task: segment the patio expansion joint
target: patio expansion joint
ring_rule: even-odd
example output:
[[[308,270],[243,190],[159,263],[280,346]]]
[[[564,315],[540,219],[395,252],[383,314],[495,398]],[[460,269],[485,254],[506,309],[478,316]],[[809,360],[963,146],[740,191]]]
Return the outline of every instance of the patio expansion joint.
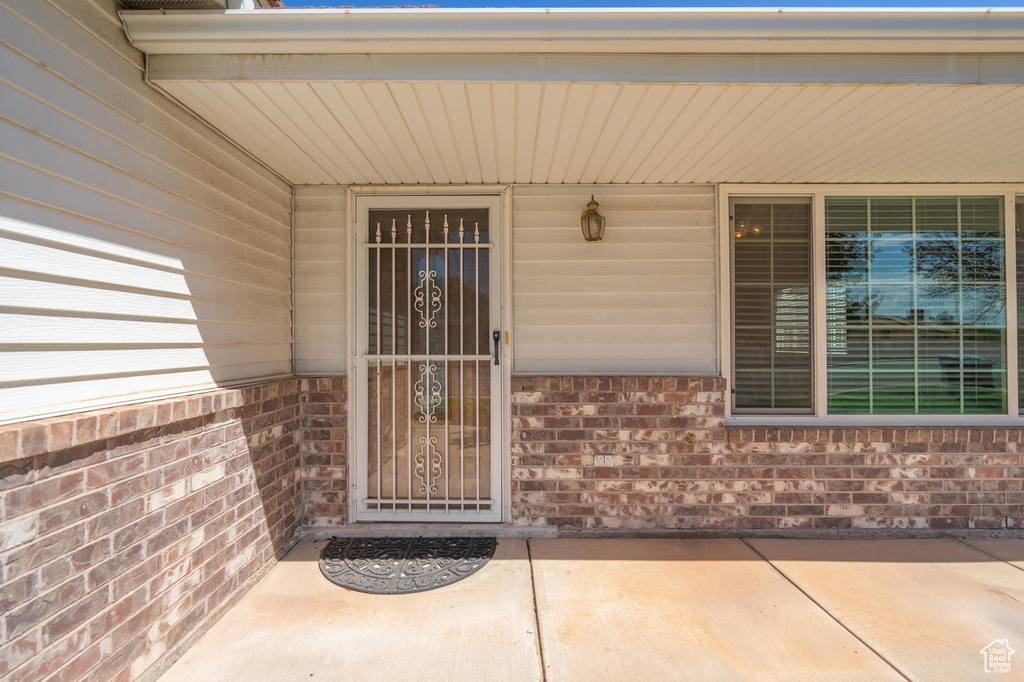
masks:
[[[769,559],[760,552],[744,538],[738,538],[760,558],[809,600],[842,628],[895,671],[899,675],[907,681],[912,682],[911,678],[879,651],[852,630],[810,594],[787,575]]]
[[[532,593],[535,622],[535,632],[540,660],[542,682],[547,682],[547,673],[544,655],[543,640],[541,635],[538,604],[531,545],[528,537],[526,543],[528,562],[530,569],[531,589]]]
[[[1018,565],[1004,558],[991,553],[970,543],[966,540],[961,538],[952,538],[955,540],[965,545],[972,550],[979,552],[999,561],[1008,565],[1017,570],[1024,571],[1024,567]]]

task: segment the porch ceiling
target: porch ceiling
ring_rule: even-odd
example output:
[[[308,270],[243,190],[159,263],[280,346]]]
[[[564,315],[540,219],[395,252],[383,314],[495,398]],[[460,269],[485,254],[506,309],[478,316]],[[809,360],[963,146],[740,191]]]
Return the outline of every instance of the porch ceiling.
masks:
[[[431,80],[423,77],[370,80],[330,80],[219,75],[214,81],[197,74],[162,74],[157,67],[152,80],[294,184],[601,183],[732,183],[1018,182],[1024,179],[1024,86],[1001,79],[972,84],[770,83],[710,82],[614,82],[598,77],[592,82],[517,80]]]
[[[338,9],[235,12],[121,12],[131,42],[149,54],[147,77],[295,184],[630,183],[1020,182],[1024,175],[1024,10],[627,9],[527,10]]]

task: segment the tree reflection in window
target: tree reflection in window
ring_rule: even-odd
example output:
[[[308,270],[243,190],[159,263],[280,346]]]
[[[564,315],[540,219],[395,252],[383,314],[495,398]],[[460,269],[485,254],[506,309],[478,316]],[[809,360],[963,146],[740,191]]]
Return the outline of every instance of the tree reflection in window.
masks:
[[[1001,197],[830,197],[826,199],[826,307],[829,413],[997,413],[1005,411],[1005,278]]]

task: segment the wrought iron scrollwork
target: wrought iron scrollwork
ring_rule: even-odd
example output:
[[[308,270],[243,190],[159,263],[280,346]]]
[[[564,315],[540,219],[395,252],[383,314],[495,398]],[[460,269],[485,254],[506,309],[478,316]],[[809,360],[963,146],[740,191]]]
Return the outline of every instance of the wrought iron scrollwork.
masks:
[[[442,474],[442,457],[436,450],[437,436],[420,436],[419,440],[421,447],[420,451],[414,458],[416,476],[421,480],[420,493],[436,494],[438,490],[436,481]]]
[[[417,273],[422,283],[414,289],[414,308],[421,315],[418,323],[420,328],[437,328],[438,319],[442,306],[442,289],[437,282],[438,272],[428,265]]]

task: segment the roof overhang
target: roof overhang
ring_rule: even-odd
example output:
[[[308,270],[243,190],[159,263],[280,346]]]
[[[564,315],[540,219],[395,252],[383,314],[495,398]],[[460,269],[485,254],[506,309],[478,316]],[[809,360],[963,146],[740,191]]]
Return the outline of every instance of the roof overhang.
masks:
[[[294,184],[418,184],[537,182],[745,182],[1024,182],[1024,10],[720,10],[690,9],[567,10],[313,9],[258,11],[125,11],[120,14],[132,43],[148,54],[148,80],[193,110]]]

